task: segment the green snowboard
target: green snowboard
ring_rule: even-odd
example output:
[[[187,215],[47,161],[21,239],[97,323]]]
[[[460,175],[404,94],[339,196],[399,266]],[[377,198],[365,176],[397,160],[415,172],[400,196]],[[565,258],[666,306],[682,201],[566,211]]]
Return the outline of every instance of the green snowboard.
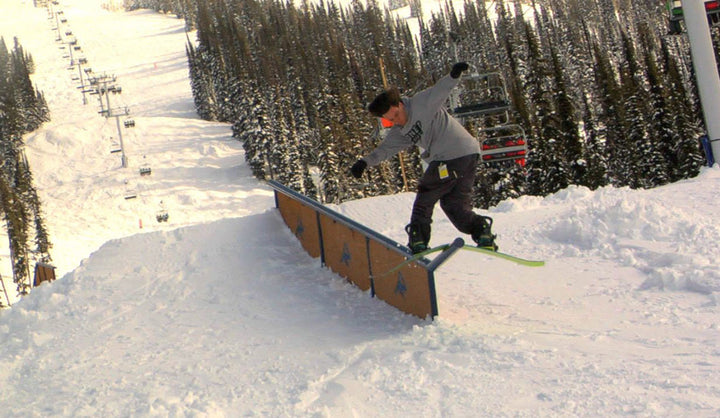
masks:
[[[459,249],[472,251],[499,258],[529,267],[537,267],[544,266],[545,262],[538,260],[529,260],[504,253],[490,250],[469,245],[465,245]],[[415,254],[390,270],[374,277],[377,278],[381,278],[391,274],[401,269],[411,263],[419,260],[430,254],[448,249],[452,244],[444,244],[426,250],[419,253]]]

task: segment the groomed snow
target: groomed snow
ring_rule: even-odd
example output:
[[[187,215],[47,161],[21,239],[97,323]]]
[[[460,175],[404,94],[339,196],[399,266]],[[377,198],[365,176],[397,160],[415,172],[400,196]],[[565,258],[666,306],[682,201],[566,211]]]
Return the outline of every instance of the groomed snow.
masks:
[[[696,178],[651,190],[569,188],[546,198],[529,197],[503,202],[490,210],[502,251],[546,261],[546,267],[531,269],[466,251],[453,256],[436,274],[440,316],[433,322],[406,315],[346,283],[305,254],[277,213],[270,188],[252,177],[239,143],[231,138],[230,125],[201,121],[194,113],[185,55],[186,36],[182,20],[148,11],[106,11],[97,0],[62,0],[59,5],[95,73],[115,74],[124,93],[110,97],[114,106],[128,106],[137,127],[122,130],[130,167],[121,169],[119,154],[110,154],[116,123],[100,117],[95,95],[84,105],[45,10],[26,0],[0,3],[0,32],[10,47],[16,35],[38,65],[32,81],[46,94],[53,120],[26,137],[27,151],[54,245],[52,252],[59,280],[41,286],[0,314],[0,416],[187,416],[210,417],[263,416],[393,417],[548,416],[720,416],[720,361],[718,241],[720,230],[711,216],[720,203],[720,167],[706,169]],[[402,243],[413,197],[412,193],[352,201],[332,208]],[[447,242],[459,235],[438,209],[433,226],[433,244]],[[1,249],[0,271],[12,293],[6,247]],[[154,220],[162,202],[170,214],[167,224]],[[140,166],[152,167],[151,176],[139,176]]]

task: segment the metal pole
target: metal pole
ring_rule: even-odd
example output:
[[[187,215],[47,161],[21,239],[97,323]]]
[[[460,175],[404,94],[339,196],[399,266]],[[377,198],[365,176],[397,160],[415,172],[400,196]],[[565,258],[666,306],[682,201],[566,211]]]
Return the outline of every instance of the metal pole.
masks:
[[[691,48],[693,64],[695,71],[703,113],[713,154],[717,160],[720,155],[720,77],[714,53],[707,16],[703,1],[697,0],[682,0],[682,8]]]
[[[110,84],[106,81],[103,86],[104,86],[104,94],[106,95],[107,115],[108,118],[112,116],[111,113],[110,98],[109,100],[110,94],[109,88],[108,84]]]
[[[464,239],[457,237],[451,244],[448,248],[444,250],[427,265],[427,271],[434,271],[453,254],[465,245]]]
[[[8,305],[7,305],[8,307],[12,305],[11,304],[8,293],[7,292],[6,287],[1,275],[0,276],[0,282],[2,285],[3,291],[5,295]]]
[[[83,98],[83,104],[86,105],[87,103],[83,74],[82,68],[82,64],[79,59],[78,62],[78,71],[80,79],[80,86]]]
[[[62,40],[60,28],[60,23],[57,12],[55,12],[56,27],[57,33],[57,40],[60,41]]]
[[[96,86],[98,93],[99,103],[101,107],[101,115],[102,115],[107,118],[108,117],[105,113],[104,105],[103,102],[103,98],[102,98],[104,93],[103,91],[105,86],[105,82],[100,82],[98,77],[96,77],[95,80],[97,87]]]
[[[119,119],[119,115],[115,115],[118,134],[119,138],[121,153],[121,158],[122,168],[127,168],[127,161],[125,153],[123,140],[120,123]]]
[[[68,47],[69,54],[70,60],[70,66],[75,65],[75,63],[73,53],[73,49],[72,40],[67,40],[69,41],[65,43]]]

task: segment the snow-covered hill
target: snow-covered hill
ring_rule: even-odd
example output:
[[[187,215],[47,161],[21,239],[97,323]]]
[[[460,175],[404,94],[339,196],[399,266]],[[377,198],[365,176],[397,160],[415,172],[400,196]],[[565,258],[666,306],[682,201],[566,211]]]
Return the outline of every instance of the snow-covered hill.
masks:
[[[129,106],[137,127],[123,130],[130,167],[121,169],[118,154],[110,154],[116,124],[99,116],[94,95],[84,106],[45,12],[26,1],[0,3],[0,33],[7,39],[17,36],[38,65],[33,80],[45,93],[54,119],[26,138],[28,154],[55,246],[52,251],[60,280],[43,285],[0,315],[0,416],[458,416],[720,416],[719,250],[716,244],[720,229],[710,216],[719,203],[720,168],[705,169],[698,178],[652,190],[570,188],[543,199],[530,197],[504,202],[491,210],[502,250],[548,262],[544,268],[527,268],[471,253],[458,253],[436,273],[440,316],[433,322],[407,316],[353,287],[306,255],[275,210],[271,189],[251,176],[240,145],[231,138],[229,125],[201,121],[195,116],[187,76],[183,21],[147,11],[108,12],[95,0],[63,0],[60,5],[94,72],[114,74],[124,93],[110,98],[119,106]],[[332,208],[402,243],[413,197],[412,193],[353,201]],[[458,234],[438,210],[433,233],[433,243],[449,241]],[[169,223],[154,220],[162,201],[169,213]],[[153,169],[151,176],[140,176],[138,171],[145,163]],[[138,198],[125,200],[131,190]]]

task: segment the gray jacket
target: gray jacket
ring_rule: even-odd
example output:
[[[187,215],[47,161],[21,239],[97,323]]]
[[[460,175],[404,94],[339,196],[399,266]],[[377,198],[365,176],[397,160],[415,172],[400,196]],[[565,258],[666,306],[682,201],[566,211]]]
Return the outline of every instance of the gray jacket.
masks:
[[[445,109],[444,104],[453,88],[459,83],[460,79],[454,79],[448,75],[439,80],[435,85],[418,93],[410,98],[401,98],[408,113],[408,122],[402,127],[394,126],[389,129],[385,138],[376,149],[363,158],[369,166],[374,166],[414,144],[421,148],[422,152],[421,157],[427,163],[434,161],[446,161],[472,154],[480,154],[479,142],[454,118]]]

